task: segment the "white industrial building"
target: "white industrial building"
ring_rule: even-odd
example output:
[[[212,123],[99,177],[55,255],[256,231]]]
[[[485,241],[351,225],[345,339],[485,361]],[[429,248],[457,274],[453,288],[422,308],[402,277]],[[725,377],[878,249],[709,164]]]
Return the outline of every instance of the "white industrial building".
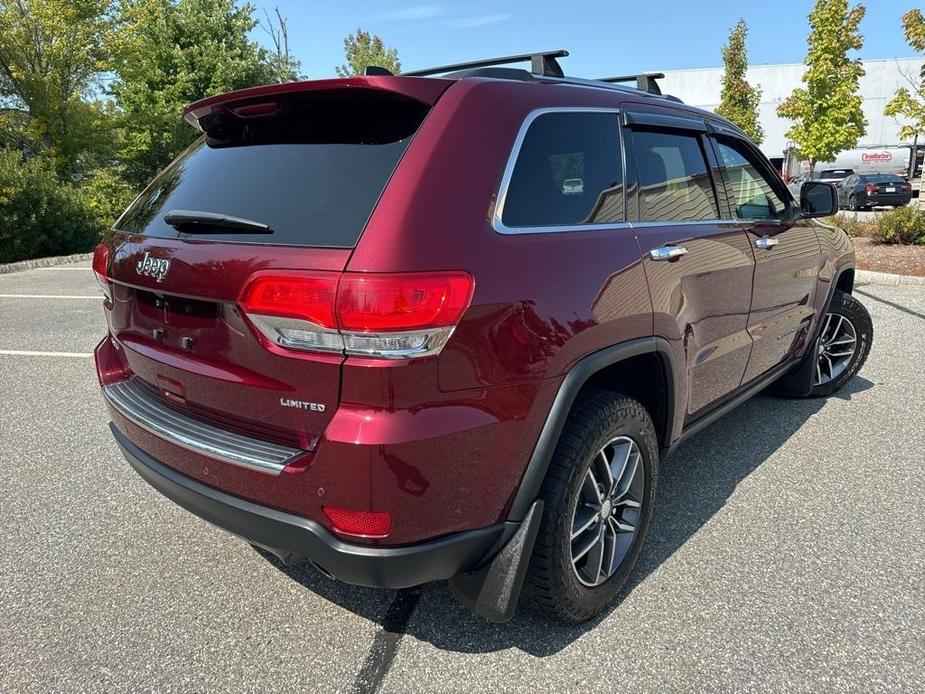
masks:
[[[860,81],[859,88],[867,121],[867,133],[860,141],[858,146],[883,146],[899,144],[898,131],[902,123],[883,114],[884,108],[897,89],[902,86],[910,86],[907,78],[917,79],[925,59],[891,59],[862,60],[865,74]],[[747,73],[747,81],[762,88],[759,110],[764,139],[761,148],[765,155],[776,162],[781,159],[790,144],[785,134],[792,122],[778,117],[776,111],[779,104],[802,84],[801,79],[806,65],[792,64],[751,66]],[[665,78],[658,81],[663,92],[676,96],[688,104],[713,111],[719,105],[723,71],[722,67],[665,71]]]

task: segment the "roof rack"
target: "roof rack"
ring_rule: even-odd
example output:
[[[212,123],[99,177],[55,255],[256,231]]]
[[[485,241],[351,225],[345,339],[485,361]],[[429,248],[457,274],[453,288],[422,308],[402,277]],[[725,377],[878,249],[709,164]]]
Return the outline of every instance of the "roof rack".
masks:
[[[474,77],[478,76],[525,80],[541,77],[563,80],[569,83],[600,87],[605,83],[635,82],[635,89],[674,101],[681,102],[677,97],[663,94],[656,80],[666,77],[662,72],[653,72],[601,78],[596,80],[566,77],[556,58],[569,56],[568,50],[559,50],[519,54],[446,65],[399,73],[402,76],[415,76],[419,77],[452,73],[457,77]],[[387,76],[393,74],[386,69],[378,66],[367,66],[364,71],[365,76]],[[498,67],[511,64],[530,61],[531,65],[530,71],[515,68]],[[614,85],[611,89],[633,89],[633,87]]]
[[[425,76],[470,69],[530,61],[531,65],[531,73],[536,75],[550,77],[564,77],[564,72],[556,59],[568,56],[568,50],[560,50],[513,55],[434,67],[421,70],[402,72],[402,76]]]
[[[662,95],[661,90],[656,80],[664,78],[666,74],[662,73],[651,72],[647,73],[601,78],[596,81],[611,83],[630,82],[636,81],[636,88],[649,93],[657,95]]]

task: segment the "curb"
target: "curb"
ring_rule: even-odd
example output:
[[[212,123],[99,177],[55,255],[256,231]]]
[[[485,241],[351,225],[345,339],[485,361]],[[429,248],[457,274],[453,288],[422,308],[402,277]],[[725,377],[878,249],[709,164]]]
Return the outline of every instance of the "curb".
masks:
[[[72,255],[41,258],[21,261],[5,264],[0,264],[0,274],[4,274],[44,267],[48,267],[84,261],[92,259],[94,253],[82,253]]]
[[[893,274],[863,270],[856,270],[855,277],[855,283],[859,285],[873,284],[899,286],[916,286],[925,287],[925,277],[911,276]]]

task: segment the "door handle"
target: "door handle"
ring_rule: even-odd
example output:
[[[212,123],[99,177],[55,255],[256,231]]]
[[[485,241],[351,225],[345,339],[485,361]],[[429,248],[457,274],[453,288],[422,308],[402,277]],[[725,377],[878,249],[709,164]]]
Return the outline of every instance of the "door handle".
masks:
[[[666,245],[660,247],[654,248],[649,251],[649,254],[652,260],[660,261],[671,260],[675,259],[687,254],[689,250],[682,246]]]
[[[778,239],[766,236],[764,236],[755,240],[755,247],[763,249],[769,249],[775,246],[779,245],[780,241]]]

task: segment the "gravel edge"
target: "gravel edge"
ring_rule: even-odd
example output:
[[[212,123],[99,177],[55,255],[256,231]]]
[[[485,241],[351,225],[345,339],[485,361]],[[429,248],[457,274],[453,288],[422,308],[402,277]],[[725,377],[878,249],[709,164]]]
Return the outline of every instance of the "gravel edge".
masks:
[[[93,252],[70,255],[40,258],[33,259],[4,264],[0,264],[0,274],[5,274],[38,268],[47,267],[91,260],[93,256]]]

